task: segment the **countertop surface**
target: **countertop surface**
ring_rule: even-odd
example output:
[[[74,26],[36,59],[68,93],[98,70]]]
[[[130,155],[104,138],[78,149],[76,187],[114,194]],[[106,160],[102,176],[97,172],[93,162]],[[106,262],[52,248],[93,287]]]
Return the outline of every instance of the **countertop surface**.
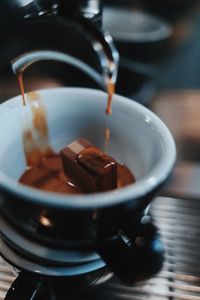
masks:
[[[105,299],[118,300],[126,299],[135,300],[145,300],[149,299],[154,300],[200,300],[200,272],[199,265],[200,255],[199,250],[200,246],[199,231],[199,218],[200,204],[199,200],[189,199],[181,199],[162,197],[158,197],[154,202],[151,208],[151,212],[157,225],[159,226],[162,238],[165,245],[165,261],[161,271],[154,277],[144,282],[130,286],[125,285],[115,278],[113,278],[106,283],[100,285],[94,289],[89,289],[84,292],[80,290],[68,293],[67,298],[63,295],[62,299],[52,299],[55,300],[87,300],[94,299],[101,300]],[[0,258],[0,300],[3,300],[7,291],[16,277],[16,274],[12,268]],[[18,300],[25,300],[23,299],[15,299]],[[44,300],[51,300],[45,298]]]

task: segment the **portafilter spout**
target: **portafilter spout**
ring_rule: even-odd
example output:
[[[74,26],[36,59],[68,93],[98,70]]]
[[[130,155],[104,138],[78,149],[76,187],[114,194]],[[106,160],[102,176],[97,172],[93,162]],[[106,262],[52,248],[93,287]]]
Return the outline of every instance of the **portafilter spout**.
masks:
[[[96,27],[87,20],[84,17],[80,16],[77,22],[74,23],[74,27],[80,34],[84,34],[85,38],[88,39],[93,49],[96,53],[99,59],[100,64],[102,71],[102,75],[93,68],[78,58],[63,52],[51,50],[35,50],[28,52],[23,53],[16,58],[11,62],[12,68],[15,75],[22,73],[29,67],[33,64],[40,61],[49,60],[61,62],[72,65],[80,69],[91,77],[95,81],[100,85],[100,87],[106,90],[108,89],[108,83],[115,85],[117,77],[118,69],[119,55],[117,50],[113,42],[111,35],[107,32],[103,33]],[[58,21],[67,26],[66,22],[62,19],[58,19]]]

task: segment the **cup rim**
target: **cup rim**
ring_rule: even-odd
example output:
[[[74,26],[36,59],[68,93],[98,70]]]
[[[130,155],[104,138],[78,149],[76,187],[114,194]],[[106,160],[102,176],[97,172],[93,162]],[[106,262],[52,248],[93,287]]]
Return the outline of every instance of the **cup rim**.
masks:
[[[27,186],[23,186],[15,180],[8,177],[7,175],[0,171],[0,189],[5,190],[13,194],[22,199],[26,198],[26,201],[30,201],[31,203],[40,204],[62,208],[83,209],[100,208],[124,203],[131,200],[134,205],[134,199],[136,200],[143,197],[149,193],[155,190],[167,179],[171,172],[175,163],[176,157],[176,148],[174,140],[169,130],[162,120],[154,113],[139,103],[120,95],[115,94],[114,97],[117,99],[113,101],[126,102],[126,105],[140,112],[152,122],[160,134],[163,144],[164,154],[156,165],[148,174],[138,181],[125,187],[112,191],[96,193],[94,194],[72,195],[66,195],[57,193],[42,191]],[[83,93],[97,94],[101,94],[105,96],[105,93],[99,90],[86,88],[80,88],[61,87],[57,88],[53,88],[40,90],[38,92],[42,95],[48,92],[52,93],[66,92],[70,92],[83,95]],[[20,96],[17,96],[6,101],[0,105],[0,114],[1,112],[1,107],[7,105],[11,105],[17,101]]]

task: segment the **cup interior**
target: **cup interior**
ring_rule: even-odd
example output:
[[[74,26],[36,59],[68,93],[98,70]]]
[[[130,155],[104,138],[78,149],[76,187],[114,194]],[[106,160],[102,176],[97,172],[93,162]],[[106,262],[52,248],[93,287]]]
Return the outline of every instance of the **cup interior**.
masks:
[[[106,93],[95,90],[80,88],[55,88],[57,89],[42,90],[38,92],[45,106],[50,138],[50,146],[57,152],[76,139],[83,137],[116,159],[128,166],[135,176],[137,183],[131,187],[136,190],[138,184],[154,178],[155,184],[164,179],[171,170],[175,159],[175,148],[173,140],[168,130],[161,120],[150,111],[141,105],[133,101],[114,94],[112,107],[113,111],[112,116],[108,116],[104,113],[106,108],[107,97]],[[19,96],[0,104],[0,134],[1,138],[0,157],[0,185],[6,185],[12,190],[12,182],[16,182],[24,171],[26,167],[22,138],[24,108],[21,103],[21,97]],[[105,135],[105,131],[108,127],[110,131],[110,138],[108,146],[106,148]],[[28,188],[18,184],[21,190]]]

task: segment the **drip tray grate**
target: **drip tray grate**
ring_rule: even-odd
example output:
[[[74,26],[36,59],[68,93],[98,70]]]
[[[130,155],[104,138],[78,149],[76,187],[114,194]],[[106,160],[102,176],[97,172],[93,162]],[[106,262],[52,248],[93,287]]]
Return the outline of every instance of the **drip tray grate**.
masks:
[[[151,208],[152,213],[157,225],[160,229],[165,244],[166,254],[166,259],[162,270],[157,276],[145,282],[132,287],[123,285],[114,278],[99,288],[92,292],[92,294],[82,295],[81,299],[101,299],[118,300],[122,299],[131,300],[200,300],[200,200],[190,200],[162,197],[158,197],[154,202]],[[11,267],[4,262],[3,259],[0,259],[0,300],[4,299],[7,290],[11,284],[15,277]]]

